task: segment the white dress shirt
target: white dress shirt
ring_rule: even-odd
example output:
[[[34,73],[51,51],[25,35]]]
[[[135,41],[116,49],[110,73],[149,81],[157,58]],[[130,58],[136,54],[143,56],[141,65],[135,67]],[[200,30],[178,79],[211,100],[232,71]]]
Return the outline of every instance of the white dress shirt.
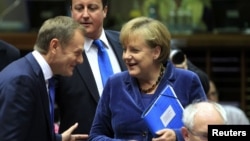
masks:
[[[98,60],[98,50],[96,46],[94,45],[93,44],[93,39],[92,39],[85,37],[84,51],[85,51],[87,58],[89,61],[90,66],[92,71],[98,88],[99,94],[101,96],[103,90],[103,86],[101,76],[99,69]],[[110,59],[112,67],[114,73],[121,72],[121,69],[115,54],[108,41],[105,34],[104,30],[103,28],[102,33],[99,39],[104,43],[106,49]]]

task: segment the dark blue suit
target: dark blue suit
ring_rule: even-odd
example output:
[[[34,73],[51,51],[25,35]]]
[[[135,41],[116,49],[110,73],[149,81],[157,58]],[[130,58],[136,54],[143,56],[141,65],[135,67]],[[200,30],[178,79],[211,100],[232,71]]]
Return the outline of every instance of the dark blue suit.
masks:
[[[0,71],[6,66],[13,61],[19,59],[21,55],[19,49],[18,49],[12,45],[2,40],[0,40]]]
[[[148,105],[145,105],[142,99],[142,93],[140,92],[138,84],[136,79],[130,76],[128,72],[124,71],[125,72],[118,73],[110,77],[106,84],[104,89],[103,94],[99,102],[96,113],[91,130],[90,135],[90,141],[101,140],[109,141],[114,138],[117,139],[129,140],[146,141],[152,141],[152,135],[149,130],[146,124],[141,117],[142,114]],[[165,73],[155,92],[154,97],[155,98],[159,95],[162,90],[168,85],[172,86],[175,92],[183,107],[185,107],[189,104],[195,100],[206,100],[206,96],[200,81],[197,75],[193,72],[187,70],[175,68],[172,63],[168,63],[166,67]],[[180,129],[175,129],[178,141],[183,141],[183,138]]]
[[[55,141],[55,135],[51,128],[50,116],[49,107],[49,103],[46,85],[42,71],[39,65],[31,53],[29,53],[24,57],[14,62],[8,66],[0,72],[0,141]],[[60,136],[58,136],[58,140],[61,140]]]
[[[84,59],[83,63],[77,66],[73,73],[73,77],[58,77],[58,87],[56,95],[57,105],[58,103],[60,114],[60,132],[61,132],[68,128],[76,122],[80,123],[78,127],[73,133],[84,133],[88,134],[90,130],[100,96],[99,95],[97,87],[90,65],[91,61],[87,59],[85,52],[83,55]],[[119,33],[114,31],[107,31],[106,29],[105,33],[108,40],[111,46],[114,51],[120,65],[121,69],[125,71],[126,67],[122,59],[122,54],[123,50],[119,41]]]

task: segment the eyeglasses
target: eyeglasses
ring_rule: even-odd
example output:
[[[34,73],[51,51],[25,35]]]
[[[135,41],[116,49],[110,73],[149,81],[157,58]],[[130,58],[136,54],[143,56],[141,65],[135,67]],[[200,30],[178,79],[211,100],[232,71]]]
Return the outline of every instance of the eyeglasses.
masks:
[[[194,136],[196,136],[200,138],[200,140],[205,141],[209,140],[208,139],[208,133],[206,132],[195,132],[188,128],[187,128],[190,133]]]

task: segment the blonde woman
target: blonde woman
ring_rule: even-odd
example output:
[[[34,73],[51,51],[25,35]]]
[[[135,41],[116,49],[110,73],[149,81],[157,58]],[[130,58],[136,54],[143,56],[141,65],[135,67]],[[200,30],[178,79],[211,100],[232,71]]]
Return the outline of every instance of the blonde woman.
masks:
[[[144,111],[156,97],[160,94],[163,89],[169,85],[172,86],[183,107],[184,107],[196,99],[207,100],[204,91],[197,75],[190,71],[176,68],[168,59],[170,52],[170,41],[171,37],[169,31],[162,23],[157,20],[145,17],[138,17],[127,22],[121,29],[120,40],[123,46],[123,59],[129,71],[126,71],[115,74],[109,78],[106,84],[97,108],[95,116],[90,133],[90,141],[103,140],[136,140],[140,141],[175,140],[179,141],[183,140],[180,129],[163,129],[157,132],[155,138],[150,131],[146,124],[141,117],[141,116]]]

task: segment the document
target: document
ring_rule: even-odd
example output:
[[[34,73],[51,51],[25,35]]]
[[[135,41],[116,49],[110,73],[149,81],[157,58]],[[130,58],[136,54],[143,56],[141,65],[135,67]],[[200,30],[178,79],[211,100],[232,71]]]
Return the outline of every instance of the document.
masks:
[[[165,128],[170,128],[172,129],[181,128],[183,125],[182,121],[183,107],[179,100],[178,99],[173,89],[169,84],[160,94],[156,99],[157,100],[153,101],[151,105],[143,112],[142,117],[148,126],[153,135],[155,136],[157,131],[158,131]]]

